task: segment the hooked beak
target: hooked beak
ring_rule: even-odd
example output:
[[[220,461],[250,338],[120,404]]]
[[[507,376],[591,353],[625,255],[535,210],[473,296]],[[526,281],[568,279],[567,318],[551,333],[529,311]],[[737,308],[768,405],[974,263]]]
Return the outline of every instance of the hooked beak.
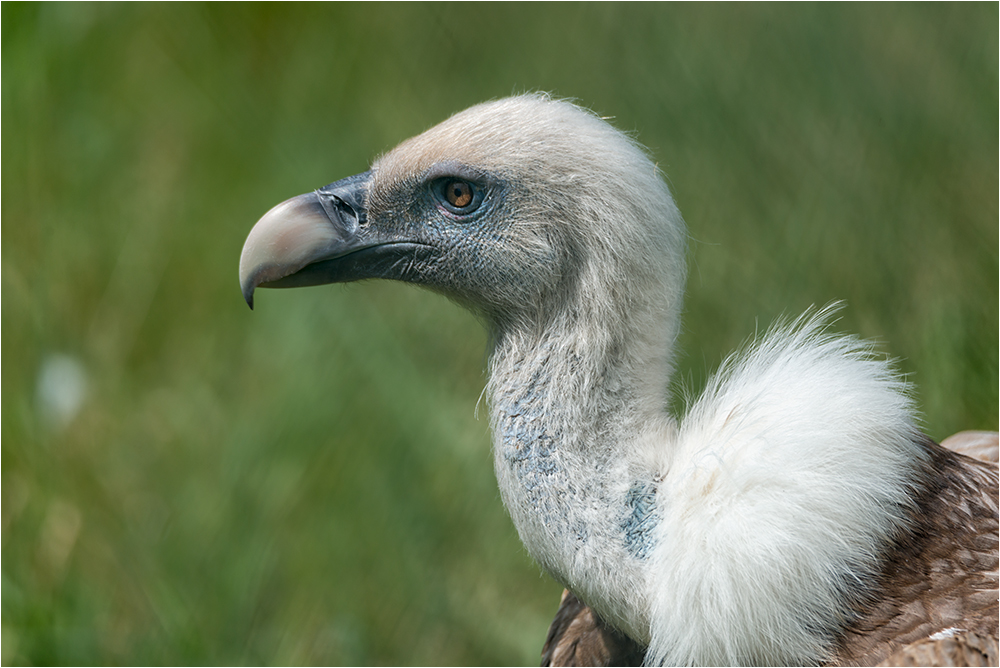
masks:
[[[370,171],[335,182],[311,193],[292,198],[274,207],[259,220],[247,237],[240,260],[240,283],[244,298],[252,310],[254,292],[257,287],[290,288],[380,278],[420,283],[425,281],[424,273],[440,251],[435,244],[422,241],[420,231],[412,226],[368,224],[367,194],[372,176]]]
[[[358,234],[359,227],[366,222],[365,194],[371,173],[365,172],[339,181],[313,192],[294,197],[274,207],[263,216],[252,229],[244,245],[240,261],[240,282],[244,298],[252,310],[254,290],[258,287],[297,287],[336,282],[339,277],[324,270],[323,264],[370,246]]]

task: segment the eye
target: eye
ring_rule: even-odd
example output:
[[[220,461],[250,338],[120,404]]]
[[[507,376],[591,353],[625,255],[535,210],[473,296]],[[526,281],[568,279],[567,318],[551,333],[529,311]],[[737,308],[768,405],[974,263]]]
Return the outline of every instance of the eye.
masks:
[[[473,192],[471,187],[467,182],[456,180],[452,180],[447,183],[445,187],[445,194],[446,198],[451,205],[457,208],[464,208],[471,204],[473,197]]]
[[[483,199],[481,190],[474,184],[462,179],[454,178],[446,178],[439,181],[436,189],[438,198],[445,209],[454,214],[464,215],[474,212],[479,206]]]

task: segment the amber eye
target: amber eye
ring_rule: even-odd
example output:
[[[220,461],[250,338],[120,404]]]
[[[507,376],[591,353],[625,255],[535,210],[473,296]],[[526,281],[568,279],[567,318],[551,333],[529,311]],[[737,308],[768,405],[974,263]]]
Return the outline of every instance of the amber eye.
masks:
[[[431,192],[437,201],[440,208],[462,222],[469,222],[479,210],[487,195],[486,191],[474,182],[452,175],[434,181],[431,185]]]
[[[462,209],[470,205],[474,198],[473,190],[469,183],[459,180],[452,180],[446,183],[444,191],[445,196],[449,204],[458,209]]]

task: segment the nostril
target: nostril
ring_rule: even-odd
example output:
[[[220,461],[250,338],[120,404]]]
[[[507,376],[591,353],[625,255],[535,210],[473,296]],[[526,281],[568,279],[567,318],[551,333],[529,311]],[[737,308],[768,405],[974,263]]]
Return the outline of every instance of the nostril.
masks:
[[[343,206],[348,207],[355,218],[359,226],[365,226],[367,223],[367,219],[366,210],[362,207],[355,207],[351,206],[342,200],[339,200],[345,205]]]
[[[330,221],[337,223],[350,232],[360,226],[364,226],[367,222],[367,217],[364,208],[356,205],[344,198],[321,189],[314,192],[320,206]]]
[[[346,178],[314,191],[326,213],[332,220],[335,216],[341,220],[353,219],[356,223],[352,226],[364,226],[367,222],[367,218],[364,198],[371,175],[371,171]]]

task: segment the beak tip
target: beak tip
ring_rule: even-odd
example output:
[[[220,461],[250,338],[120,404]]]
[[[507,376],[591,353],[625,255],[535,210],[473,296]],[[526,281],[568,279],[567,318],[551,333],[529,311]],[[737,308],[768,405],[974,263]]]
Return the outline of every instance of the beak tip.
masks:
[[[252,311],[254,308],[254,294],[255,286],[251,283],[249,283],[243,287],[242,292],[244,298],[247,304]]]

